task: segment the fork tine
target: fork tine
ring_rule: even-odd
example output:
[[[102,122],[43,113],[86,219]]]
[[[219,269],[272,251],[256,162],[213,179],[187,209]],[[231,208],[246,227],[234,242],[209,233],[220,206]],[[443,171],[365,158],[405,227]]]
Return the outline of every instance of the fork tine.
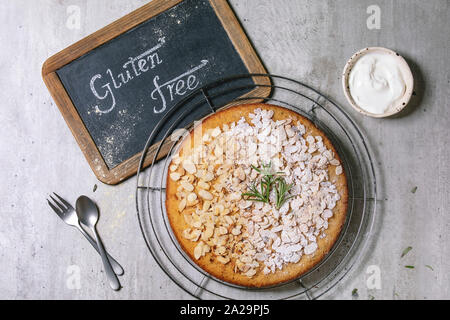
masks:
[[[54,205],[47,199],[47,201],[49,205],[55,212],[56,213],[59,215],[62,213],[60,209],[59,209]]]
[[[67,208],[71,208],[70,202],[69,204],[65,199],[64,199],[54,192],[53,193]]]
[[[50,197],[53,201],[63,212],[67,210],[67,208],[65,207],[54,198],[50,195]]]

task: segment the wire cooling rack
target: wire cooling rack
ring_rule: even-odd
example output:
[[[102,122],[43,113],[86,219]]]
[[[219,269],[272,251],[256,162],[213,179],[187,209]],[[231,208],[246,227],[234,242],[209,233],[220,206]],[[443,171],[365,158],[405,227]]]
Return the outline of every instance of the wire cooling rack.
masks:
[[[137,174],[136,206],[140,229],[150,253],[166,275],[183,290],[198,299],[317,299],[332,289],[361,259],[365,253],[371,234],[376,212],[377,186],[373,160],[366,140],[358,127],[344,109],[316,90],[301,82],[281,76],[266,74],[235,75],[234,76],[211,83],[200,88],[171,108],[160,121],[150,135],[143,150]],[[183,136],[178,133],[185,116],[194,112],[199,120],[226,106],[257,101],[278,105],[295,111],[306,117],[325,133],[332,142],[340,156],[347,176],[349,192],[347,218],[339,238],[331,250],[320,263],[297,279],[278,285],[259,289],[243,287],[225,282],[210,275],[197,266],[183,251],[176,240],[167,218],[165,206],[165,184],[172,153]],[[272,94],[268,97],[249,95],[242,96],[242,92],[250,92],[259,87],[269,87]],[[173,143],[168,155],[160,161],[156,161],[163,151],[163,142],[166,138],[172,139]],[[156,153],[148,153],[150,146],[157,144]],[[270,81],[250,81],[259,78]],[[255,82],[271,84],[260,85]]]

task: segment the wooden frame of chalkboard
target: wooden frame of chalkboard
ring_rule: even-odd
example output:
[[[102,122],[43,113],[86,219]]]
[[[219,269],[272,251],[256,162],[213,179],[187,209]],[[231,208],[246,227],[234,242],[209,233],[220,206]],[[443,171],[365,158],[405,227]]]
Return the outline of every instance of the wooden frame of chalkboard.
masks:
[[[116,184],[135,174],[139,165],[141,153],[136,154],[111,169],[109,168],[76,108],[70,96],[57,73],[59,69],[121,35],[182,2],[183,0],[154,0],[149,3],[70,46],[46,60],[42,68],[42,76],[45,83],[59,109],[94,173],[99,180],[107,184]],[[250,73],[266,73],[265,69],[244,32],[232,10],[226,0],[208,0],[215,12],[233,45]],[[253,90],[243,96],[251,96],[264,97],[269,96],[271,88],[256,86]],[[271,81],[264,77],[254,77],[253,82],[258,85],[269,85]],[[159,154],[162,158],[169,150],[172,143],[165,141]],[[149,166],[153,157],[147,155],[144,167]],[[149,149],[150,155],[155,152],[156,144]]]

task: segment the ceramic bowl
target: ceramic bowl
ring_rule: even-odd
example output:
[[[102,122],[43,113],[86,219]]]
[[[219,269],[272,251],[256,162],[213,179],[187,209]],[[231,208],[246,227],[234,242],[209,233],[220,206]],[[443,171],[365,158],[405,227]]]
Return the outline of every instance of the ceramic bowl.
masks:
[[[342,82],[344,93],[348,101],[353,108],[362,114],[373,117],[378,118],[388,117],[398,113],[405,108],[408,103],[409,102],[413,92],[414,82],[412,73],[405,59],[397,53],[389,49],[381,47],[367,47],[357,52],[349,59],[344,68]],[[371,113],[361,108],[354,100],[350,92],[349,83],[349,76],[352,69],[356,62],[363,56],[372,52],[378,52],[392,55],[397,61],[399,69],[403,76],[405,82],[406,88],[405,92],[402,98],[398,100],[398,103],[390,107],[382,114],[377,114]]]

